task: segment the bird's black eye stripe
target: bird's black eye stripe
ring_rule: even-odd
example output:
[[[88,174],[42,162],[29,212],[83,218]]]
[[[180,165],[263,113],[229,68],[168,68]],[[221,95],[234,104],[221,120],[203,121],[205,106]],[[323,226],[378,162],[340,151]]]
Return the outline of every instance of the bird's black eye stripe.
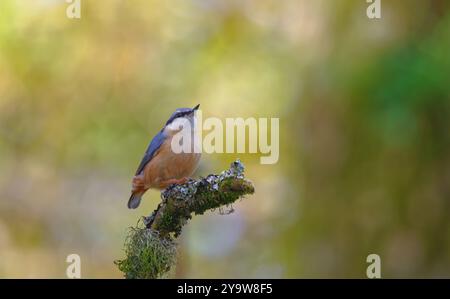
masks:
[[[192,113],[192,109],[186,108],[182,109],[181,109],[174,112],[166,123],[166,125],[170,124],[171,122],[177,118],[183,117]]]
[[[176,117],[182,117],[188,114],[190,112],[178,112],[176,115]]]

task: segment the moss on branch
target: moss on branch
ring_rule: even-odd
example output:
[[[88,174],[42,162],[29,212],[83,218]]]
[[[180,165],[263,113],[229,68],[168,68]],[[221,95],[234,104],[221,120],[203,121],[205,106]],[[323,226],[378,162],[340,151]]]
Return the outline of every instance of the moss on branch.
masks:
[[[167,274],[175,262],[176,258],[176,246],[174,240],[181,232],[182,228],[193,215],[200,215],[207,211],[230,205],[240,198],[255,191],[252,183],[243,177],[244,165],[238,160],[231,164],[230,168],[217,175],[212,175],[196,180],[191,179],[183,185],[173,185],[162,191],[161,196],[162,201],[151,215],[143,218],[143,224],[131,229],[125,244],[125,250],[126,258],[115,262],[126,278],[159,278]]]

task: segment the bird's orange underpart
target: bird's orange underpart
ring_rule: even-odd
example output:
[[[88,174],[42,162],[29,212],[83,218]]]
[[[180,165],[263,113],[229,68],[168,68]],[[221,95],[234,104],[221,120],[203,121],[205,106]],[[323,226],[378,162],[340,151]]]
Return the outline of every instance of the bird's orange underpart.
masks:
[[[142,174],[140,175],[134,176],[132,182],[132,192],[134,193],[139,191],[143,191],[147,188],[145,188],[144,176]]]
[[[161,146],[154,154],[152,158],[145,166],[142,172],[134,177],[132,181],[132,198],[140,198],[149,188],[158,189],[164,189],[173,184],[182,184],[187,182],[189,176],[191,176],[197,167],[200,157],[200,153],[184,153],[176,154],[172,152],[171,145],[171,136],[169,136],[165,142]]]
[[[197,167],[200,156],[198,153],[184,153],[176,154],[172,152],[170,138],[168,138],[168,141],[164,142],[149,163],[145,167],[143,171],[143,180],[146,188],[164,189],[170,185],[176,183],[182,183],[184,178],[191,176]]]

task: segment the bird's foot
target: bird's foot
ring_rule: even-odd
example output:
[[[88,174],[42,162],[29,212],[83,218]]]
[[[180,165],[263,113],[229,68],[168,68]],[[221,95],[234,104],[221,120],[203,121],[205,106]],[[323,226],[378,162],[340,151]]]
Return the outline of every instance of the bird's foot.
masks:
[[[177,179],[170,179],[164,182],[163,184],[168,188],[172,187],[176,185],[181,185],[186,183],[189,179],[188,177],[183,177],[185,178]]]
[[[179,179],[177,184],[181,185],[186,183],[189,179],[188,177],[184,177],[184,178]]]

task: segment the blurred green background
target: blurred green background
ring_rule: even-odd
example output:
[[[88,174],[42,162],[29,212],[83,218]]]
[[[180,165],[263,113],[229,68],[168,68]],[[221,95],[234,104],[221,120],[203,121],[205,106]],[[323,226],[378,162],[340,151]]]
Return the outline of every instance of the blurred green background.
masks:
[[[180,257],[175,277],[218,278],[366,277],[366,256],[374,252],[381,256],[382,277],[450,277],[450,9],[448,0],[382,1],[382,19],[373,21],[366,17],[367,1],[349,0],[247,1],[229,0],[157,1],[81,0],[81,19],[66,18],[66,2],[59,0],[0,0],[0,277],[65,277],[67,254],[80,254],[83,278],[122,277],[112,261],[123,257],[122,246],[128,227],[135,224],[138,218],[151,212],[159,201],[158,191],[148,192],[139,210],[126,209],[131,179],[147,145],[175,108],[201,104],[204,117],[280,117],[280,159],[276,165],[259,165],[259,155],[204,154],[197,176],[218,172],[239,156],[246,165],[247,175],[256,185],[256,194],[236,204],[234,214],[223,216],[216,212],[192,219],[180,238]]]

